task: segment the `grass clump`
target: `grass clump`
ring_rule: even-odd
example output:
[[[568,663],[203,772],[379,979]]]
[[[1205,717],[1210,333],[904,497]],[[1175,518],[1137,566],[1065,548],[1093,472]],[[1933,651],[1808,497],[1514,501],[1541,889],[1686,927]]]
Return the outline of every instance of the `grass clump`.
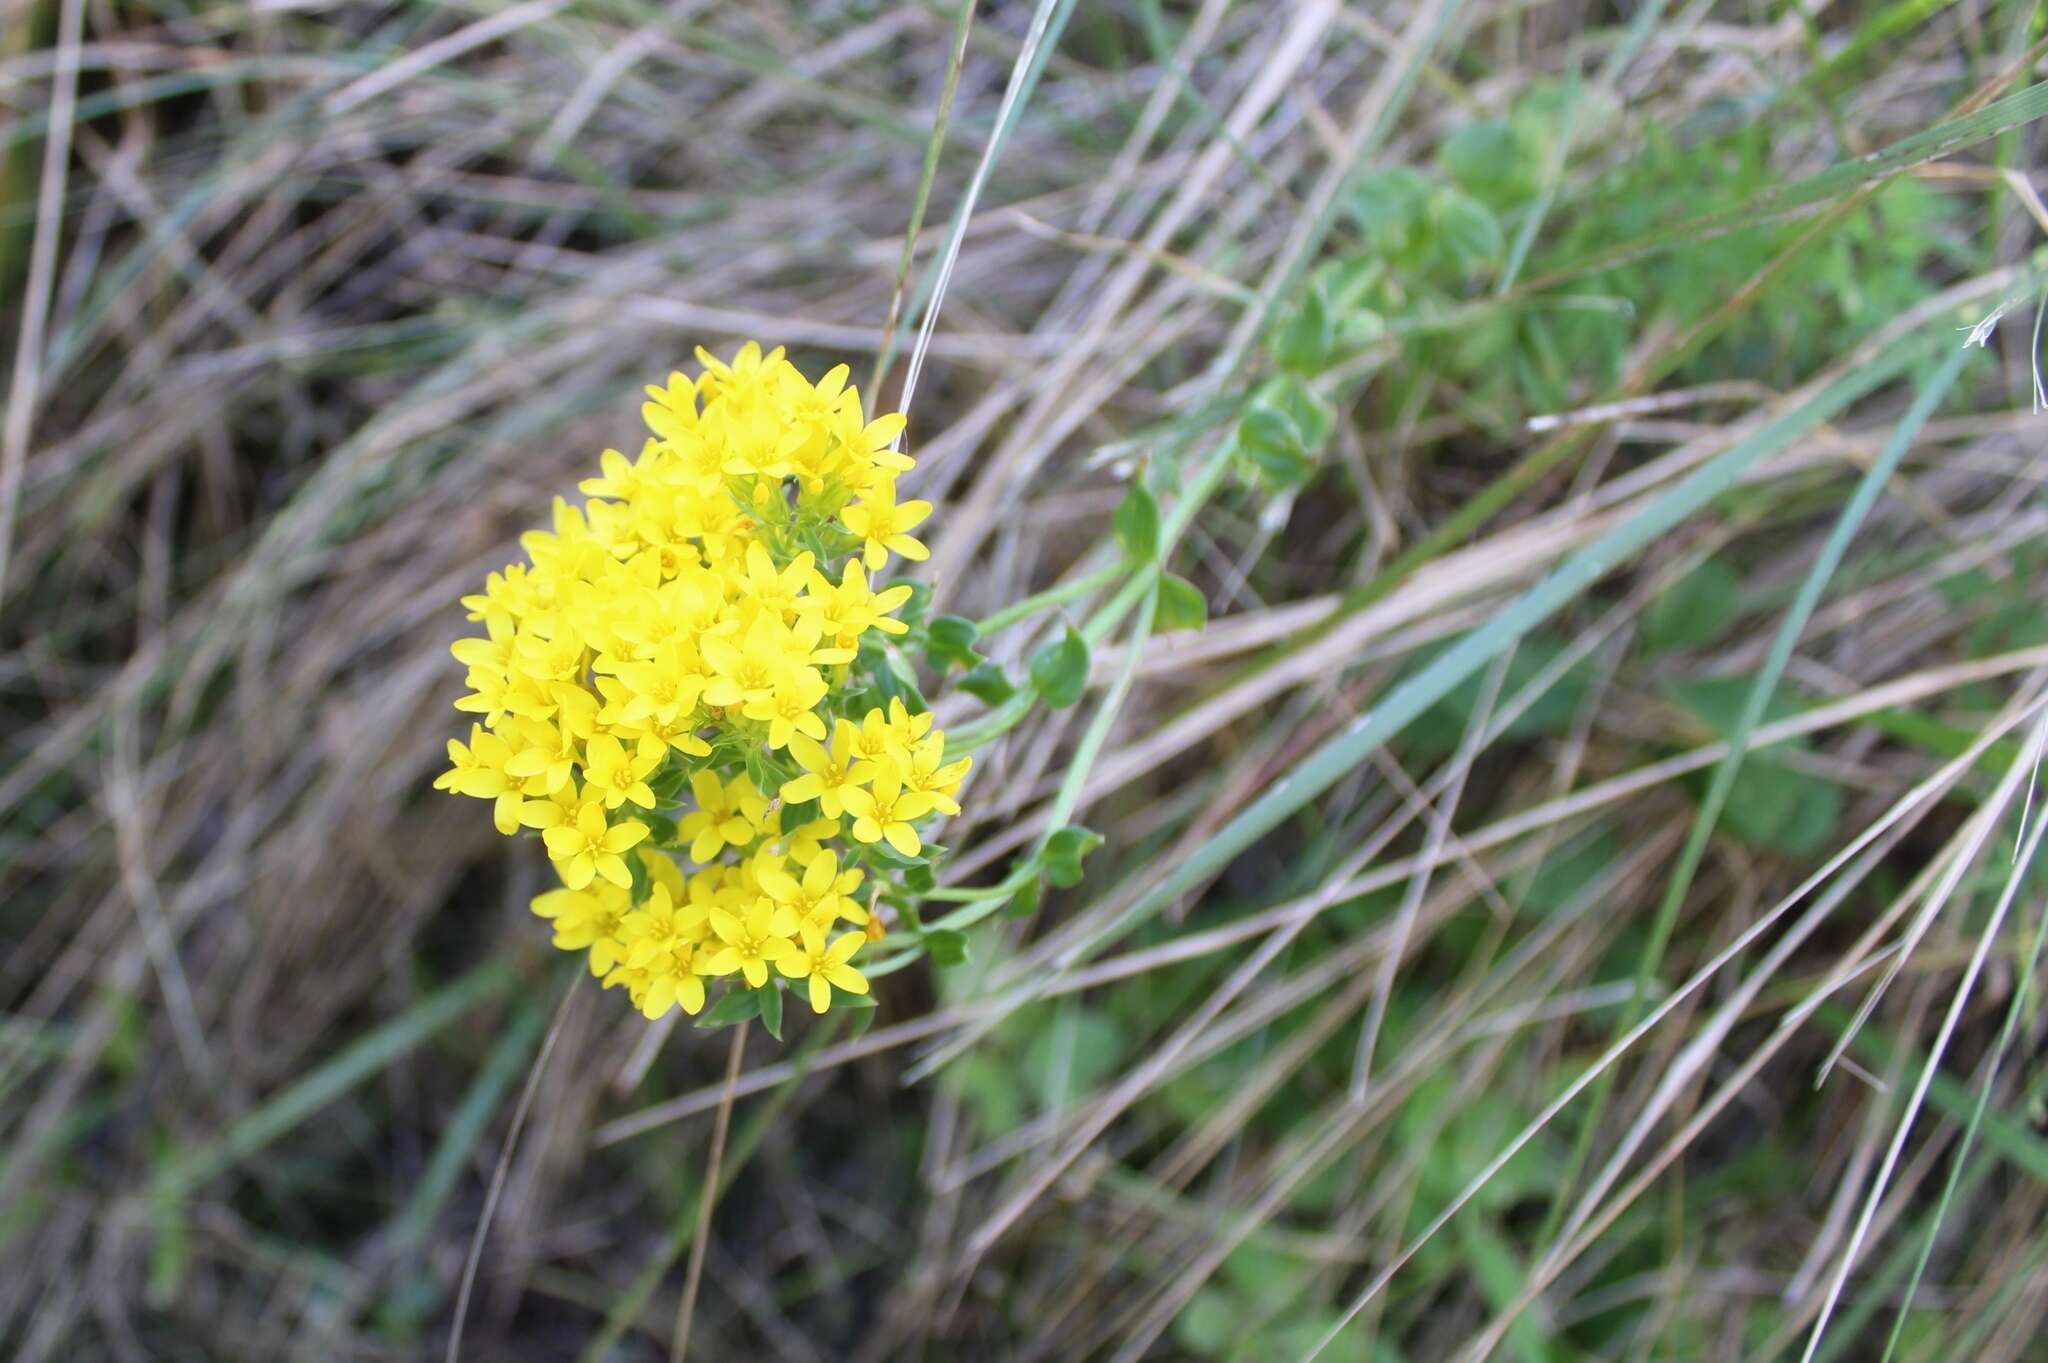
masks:
[[[1442,1360],[2034,1358],[2043,1330],[2038,836],[2048,646],[2035,364],[2047,218],[2032,173],[2048,99],[2038,6],[1598,9],[1207,4],[102,8],[49,0],[0,49],[15,124],[0,169],[0,320],[15,359],[1,455],[0,1347],[26,1358],[419,1358],[484,1358]],[[615,817],[685,855],[720,800],[747,814],[727,858],[797,837],[802,717],[943,728],[959,792],[834,853],[861,860],[859,995],[787,1011],[762,943],[635,1013],[555,969],[528,906],[567,893],[689,901],[680,865],[495,832],[481,805],[433,795],[462,682],[449,642],[492,629],[458,605],[607,448],[632,449],[643,383],[752,338],[906,416],[896,508],[926,503],[915,586],[878,609],[904,628],[820,631],[801,661],[832,699],[699,716],[647,762],[636,730],[595,754],[621,780]],[[722,466],[703,495],[762,526],[773,573],[807,553],[835,595],[870,548],[847,487]],[[583,785],[503,755],[501,779],[449,776],[510,816]]]

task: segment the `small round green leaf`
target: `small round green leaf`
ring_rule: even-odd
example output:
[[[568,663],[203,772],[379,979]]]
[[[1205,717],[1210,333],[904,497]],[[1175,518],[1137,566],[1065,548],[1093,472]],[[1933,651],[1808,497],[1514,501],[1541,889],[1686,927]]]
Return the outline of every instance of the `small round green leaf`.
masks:
[[[1090,657],[1087,643],[1072,626],[1068,625],[1062,638],[1042,646],[1031,659],[1030,672],[1033,687],[1048,705],[1056,709],[1069,707],[1078,701],[1086,687]]]

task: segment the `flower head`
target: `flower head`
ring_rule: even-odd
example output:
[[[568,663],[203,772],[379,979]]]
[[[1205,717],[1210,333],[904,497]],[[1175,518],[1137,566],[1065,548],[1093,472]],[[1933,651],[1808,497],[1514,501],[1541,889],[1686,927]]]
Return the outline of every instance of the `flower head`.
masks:
[[[897,449],[903,418],[866,412],[843,364],[812,383],[783,353],[749,342],[728,360],[697,351],[702,371],[646,388],[644,439],[602,452],[578,502],[556,497],[546,524],[519,538],[526,559],[493,573],[460,604],[479,630],[450,647],[467,683],[456,709],[474,717],[466,739],[452,740],[435,788],[489,801],[500,832],[536,831],[562,882],[532,901],[561,949],[586,953],[591,970],[650,1017],[705,1007],[707,980],[754,990],[802,981],[820,1012],[837,990],[865,992],[866,980],[846,963],[867,935],[828,936],[838,922],[880,931],[861,899],[897,883],[902,863],[875,853],[885,843],[900,858],[923,854],[918,823],[951,812],[967,763],[948,760],[929,714],[875,702],[888,649],[914,626],[897,618],[914,596],[912,585],[873,579],[891,560],[929,557],[914,532],[933,512],[930,502],[899,497],[898,481],[915,463]]]

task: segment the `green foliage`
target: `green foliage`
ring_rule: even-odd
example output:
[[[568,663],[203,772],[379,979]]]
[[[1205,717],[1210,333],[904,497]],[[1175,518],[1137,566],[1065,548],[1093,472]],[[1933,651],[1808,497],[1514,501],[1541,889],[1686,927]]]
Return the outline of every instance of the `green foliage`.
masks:
[[[1156,501],[1140,479],[1134,479],[1114,515],[1114,530],[1126,553],[1135,561],[1144,562],[1155,558],[1158,551],[1159,513]]]
[[[1071,1107],[1118,1070],[1129,1050],[1130,1040],[1119,1020],[1102,1010],[1069,1003],[1055,1007],[1048,1023],[1033,1030],[1021,1056],[1023,1081],[1044,1109]]]
[[[735,984],[730,985],[721,997],[702,1012],[693,1022],[696,1027],[702,1029],[718,1029],[760,1016],[762,1012],[761,992]]]
[[[1470,400],[1468,410],[1504,430],[1525,413],[1556,410],[1597,396],[1615,384],[1631,344],[1651,328],[1687,329],[1707,319],[1770,265],[1808,227],[1805,221],[1745,227],[1560,280],[1510,304],[1479,302],[1506,260],[1506,242],[1541,202],[1543,173],[1561,135],[1565,94],[1557,84],[1534,84],[1506,116],[1466,122],[1439,144],[1434,171],[1399,164],[1356,176],[1344,205],[1359,247],[1320,264],[1299,307],[1277,323],[1271,345],[1280,368],[1311,374],[1381,339],[1391,324],[1409,364],[1383,391],[1390,411],[1402,410],[1416,384],[1451,385]],[[1677,371],[1679,382],[1732,372],[1786,388],[1833,354],[1926,295],[1930,259],[1955,259],[1942,199],[1916,181],[1899,178],[1833,227],[1770,279],[1759,297]],[[1525,279],[1559,263],[1598,260],[1651,235],[1746,203],[1778,183],[1774,124],[1759,122],[1701,139],[1653,125],[1643,131],[1638,152],[1550,203]],[[1245,442],[1261,469],[1283,485],[1304,475],[1282,429],[1268,423]],[[1577,119],[1580,145],[1611,130],[1611,112],[1582,91]]]
[[[932,668],[943,671],[954,665],[971,671],[986,661],[973,647],[979,637],[979,630],[975,622],[958,616],[944,615],[933,619],[927,627],[927,658]]]
[[[1225,1260],[1219,1279],[1197,1293],[1174,1323],[1175,1342],[1201,1357],[1228,1363],[1263,1363],[1267,1360],[1304,1358],[1340,1321],[1336,1310],[1300,1308],[1297,1298],[1308,1288],[1313,1268],[1300,1258],[1278,1252],[1253,1239],[1236,1248]],[[1342,1363],[1394,1363],[1401,1356],[1384,1340],[1376,1349],[1368,1347],[1364,1328],[1356,1327],[1338,1333],[1317,1357]]]
[[[1069,826],[1054,831],[1047,839],[1041,857],[1047,880],[1058,888],[1070,888],[1080,883],[1083,875],[1082,861],[1091,852],[1103,845],[1103,836],[1083,827]]]
[[[959,688],[992,706],[999,706],[1016,694],[1017,688],[1009,679],[1001,665],[993,662],[983,662],[958,680]]]
[[[1753,846],[1797,857],[1816,853],[1833,838],[1841,813],[1842,795],[1835,783],[1787,765],[1782,754],[1809,750],[1808,740],[1800,739],[1778,747],[1745,755],[1721,819],[1729,831]],[[1752,680],[1746,676],[1669,681],[1666,687],[1673,700],[1722,738],[1729,737],[1742,710]],[[1765,723],[1797,713],[1805,707],[1782,684],[1761,717]]]
[[[1162,573],[1159,583],[1159,597],[1154,624],[1157,632],[1166,633],[1186,629],[1198,630],[1206,626],[1208,615],[1207,602],[1200,589],[1186,579],[1171,573]]]
[[[1287,412],[1269,406],[1252,405],[1239,422],[1237,433],[1238,444],[1257,477],[1276,490],[1298,487],[1307,482],[1314,470],[1302,430]]]
[[[1067,708],[1076,703],[1085,690],[1090,665],[1090,653],[1087,643],[1070,624],[1065,627],[1063,636],[1040,647],[1030,661],[1030,676],[1033,688],[1048,705],[1056,709]]]
[[[1273,356],[1280,368],[1307,377],[1313,377],[1329,365],[1333,357],[1337,339],[1330,304],[1320,289],[1311,288],[1294,313],[1280,328],[1273,341]]]
[[[966,936],[959,931],[951,929],[936,929],[922,934],[922,939],[934,964],[942,967],[963,965],[968,960],[968,948]]]
[[[1475,676],[1455,687],[1416,718],[1405,735],[1405,744],[1419,756],[1435,761],[1452,754],[1463,740],[1488,683],[1484,676]],[[1565,734],[1586,698],[1585,666],[1583,662],[1565,670],[1502,731],[1505,738],[1522,739]],[[1548,671],[1567,647],[1566,639],[1547,631],[1533,632],[1515,652],[1496,691],[1492,708],[1497,714],[1514,697]],[[1419,651],[1402,675],[1413,675],[1443,653],[1445,645]]]
[[[770,978],[765,985],[751,991],[758,999],[759,1015],[765,1028],[775,1040],[782,1041],[783,1002],[783,990],[780,980]]]
[[[1645,649],[1654,654],[1698,648],[1714,641],[1737,618],[1741,580],[1736,571],[1721,561],[1710,559],[1672,585],[1652,603],[1644,618],[1642,636]]]

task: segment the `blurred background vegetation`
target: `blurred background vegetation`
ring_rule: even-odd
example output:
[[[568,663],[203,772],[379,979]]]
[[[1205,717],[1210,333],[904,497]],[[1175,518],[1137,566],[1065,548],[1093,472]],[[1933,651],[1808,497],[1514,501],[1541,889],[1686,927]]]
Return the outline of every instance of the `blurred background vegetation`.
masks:
[[[2043,10],[2028,0],[1502,4],[1491,0],[989,0],[546,0],[368,4],[313,0],[10,0],[0,38],[0,329],[8,379],[0,502],[0,1349],[25,1360],[438,1359],[523,1083],[552,1035],[482,1252],[465,1357],[496,1360],[666,1359],[720,1102],[732,1121],[690,1355],[836,1360],[2048,1359],[2048,1027],[2037,998],[2043,879],[2033,867],[2048,668],[2039,376]],[[932,610],[982,624],[934,631],[919,680],[950,729],[984,738],[942,881],[990,884],[1045,828],[1083,822],[1105,841],[1043,891],[945,937],[938,965],[888,977],[864,1033],[793,1016],[782,1045],[756,1031],[728,1088],[724,1038],[575,992],[526,907],[546,863],[428,785],[457,726],[456,604],[611,444],[635,447],[639,385],[753,336],[898,401],[919,318],[942,302],[910,411],[915,494],[935,500]],[[1090,683],[1071,706],[1033,704],[1032,658],[1085,646]]]

